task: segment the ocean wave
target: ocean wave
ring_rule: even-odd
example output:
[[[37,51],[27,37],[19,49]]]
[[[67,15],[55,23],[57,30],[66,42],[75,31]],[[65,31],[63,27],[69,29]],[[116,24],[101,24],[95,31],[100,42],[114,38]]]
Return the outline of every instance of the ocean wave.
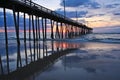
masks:
[[[105,40],[104,38],[103,40],[99,40],[99,42],[111,43],[120,43],[120,40],[113,40],[107,39]]]
[[[92,33],[94,34],[89,34],[81,36],[76,38],[70,39],[44,39],[47,41],[52,41],[50,40],[57,41],[70,42],[97,42],[110,43],[118,43],[119,45],[120,41],[120,34],[98,34]],[[11,35],[11,36],[8,37],[9,40],[16,40],[16,37]],[[21,37],[20,38],[21,41],[25,39],[24,38],[23,36]],[[0,42],[1,41],[5,40],[5,38],[0,38]],[[39,40],[37,41],[41,40],[40,41],[43,39],[36,39],[36,41]],[[27,36],[26,40],[29,41],[29,39]],[[33,39],[34,38],[31,38],[31,42]]]
[[[68,42],[96,42],[109,43],[118,43],[119,45],[120,41],[120,36],[119,38],[120,34],[87,34],[89,35],[85,35],[75,39],[71,39],[69,40],[68,38]]]
[[[79,37],[81,38],[68,39],[44,39],[47,41],[53,41],[51,40],[55,41],[68,42],[74,42],[72,43],[77,42],[98,42],[111,43],[120,43],[120,39],[114,38],[92,38],[94,37],[90,38],[86,38],[85,36],[85,38]],[[24,40],[24,38],[19,39],[22,40]],[[41,39],[37,40],[39,41],[43,40]],[[28,40],[30,39],[25,39]],[[33,40],[32,38],[31,40]]]

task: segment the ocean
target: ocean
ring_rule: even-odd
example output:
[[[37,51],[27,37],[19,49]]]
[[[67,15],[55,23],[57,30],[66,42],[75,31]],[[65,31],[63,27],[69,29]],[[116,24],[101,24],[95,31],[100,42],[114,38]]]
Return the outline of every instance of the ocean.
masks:
[[[25,80],[120,80],[120,34],[114,34],[96,33],[91,33],[93,34],[82,35],[79,37],[71,39],[66,39],[60,40],[60,39],[53,41],[54,47],[58,47],[57,46],[61,47],[60,44],[63,44],[62,48],[76,48],[78,49],[68,54],[61,57],[50,66],[45,69],[41,72],[42,71],[38,72],[31,76],[26,78]],[[9,42],[8,47],[9,45],[10,70],[13,71],[16,69],[16,66],[13,66],[16,64],[17,50],[15,34],[13,33],[9,33]],[[5,48],[5,44],[4,33],[0,33],[0,53],[2,60],[3,65],[5,69],[3,70],[6,71],[6,61]],[[23,35],[21,32],[21,53],[23,65],[25,65],[24,43],[23,39]],[[51,54],[51,41],[52,40],[48,39],[45,44],[48,50],[49,54]],[[27,47],[28,57],[30,57],[29,47],[28,43],[29,43],[27,40]],[[43,48],[41,46],[41,53]],[[40,44],[42,45],[42,41]],[[31,44],[33,44],[32,42]]]

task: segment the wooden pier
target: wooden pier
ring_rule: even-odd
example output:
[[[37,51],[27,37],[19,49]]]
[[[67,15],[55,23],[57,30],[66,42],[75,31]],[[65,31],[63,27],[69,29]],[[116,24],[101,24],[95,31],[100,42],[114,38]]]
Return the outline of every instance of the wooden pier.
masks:
[[[4,69],[1,57],[1,54],[0,57],[0,63],[1,73],[0,75],[4,75],[12,73],[10,70],[9,55],[9,50],[10,48],[8,44],[9,44],[8,31],[7,21],[7,17],[6,13],[7,13],[6,9],[8,9],[12,10],[12,13],[14,21],[14,29],[16,37],[17,54],[17,58],[16,69],[17,70],[32,63],[37,61],[41,59],[41,56],[39,55],[43,54],[43,58],[50,55],[48,55],[47,46],[45,46],[46,42],[47,38],[48,40],[47,34],[48,36],[48,28],[50,27],[50,35],[49,39],[51,39],[51,50],[53,55],[55,52],[55,48],[53,44],[53,40],[56,39],[69,39],[77,37],[82,35],[87,34],[92,32],[92,28],[90,28],[87,26],[81,23],[79,23],[56,12],[46,8],[28,0],[0,0],[0,8],[3,9],[4,24],[5,42],[5,50],[7,66],[7,73],[4,73]],[[23,20],[23,29],[24,37],[23,41],[24,45],[25,61],[25,65],[23,66],[22,62],[22,58],[20,49],[21,45],[20,32],[20,14],[23,14],[22,18]],[[63,50],[63,48],[62,47],[58,47],[57,46],[56,51]],[[28,49],[29,49],[30,57],[30,61],[28,58]],[[28,34],[30,35],[27,35],[27,31],[29,31]],[[69,48],[64,48],[64,50],[68,49]],[[42,53],[41,50],[41,46],[42,48]],[[49,27],[48,26],[49,23]],[[30,29],[27,29],[28,28]],[[29,48],[28,47],[29,45]]]

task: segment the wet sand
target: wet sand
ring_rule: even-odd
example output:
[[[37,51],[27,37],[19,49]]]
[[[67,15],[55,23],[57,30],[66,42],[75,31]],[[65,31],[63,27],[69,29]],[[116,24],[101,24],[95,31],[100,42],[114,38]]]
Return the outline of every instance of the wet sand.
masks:
[[[120,46],[119,44],[107,43],[88,42],[87,42],[84,42],[80,43],[74,43],[75,46],[76,44],[78,48],[79,49],[75,51],[70,53],[71,54],[66,54],[66,55],[60,58],[52,65],[48,68],[42,72],[38,72],[31,76],[25,79],[26,80],[120,80]]]

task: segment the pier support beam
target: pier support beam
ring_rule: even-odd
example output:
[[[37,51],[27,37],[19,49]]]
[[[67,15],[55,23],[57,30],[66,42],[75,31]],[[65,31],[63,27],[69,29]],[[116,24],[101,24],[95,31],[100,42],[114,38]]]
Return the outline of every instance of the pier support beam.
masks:
[[[44,29],[44,21],[43,16],[41,20],[42,22],[42,30],[43,42],[45,39],[45,35],[44,32],[45,34]]]
[[[52,20],[50,20],[51,24],[51,39],[54,39],[54,34],[53,30],[54,26],[54,21]]]
[[[2,75],[4,74],[2,61],[1,56],[0,54],[0,64],[1,70],[0,68],[1,72],[1,76]]]
[[[32,54],[32,52],[31,48],[32,50],[31,45],[31,15],[29,15],[29,47],[30,53],[31,63],[33,61]]]
[[[15,27],[15,31],[17,40],[17,70],[19,67],[22,67],[22,64],[20,50],[20,44],[19,31],[19,12],[17,12],[17,19],[16,16],[14,6],[13,7],[13,14]],[[20,63],[20,66],[19,65]]]
[[[4,20],[5,33],[5,45],[6,49],[5,47],[6,51],[6,55],[7,67],[8,75],[10,72],[9,63],[9,59],[8,46],[8,38],[7,27],[6,14],[6,8],[3,8]]]
[[[56,22],[56,32],[55,37],[56,39],[60,39],[60,35],[58,26],[58,22]]]
[[[47,19],[45,17],[44,21],[45,19],[45,24],[44,22],[45,28],[44,26],[45,30],[45,39],[47,39]]]
[[[27,51],[26,38],[26,14],[24,12],[24,42],[25,54],[25,58],[26,66],[28,63],[27,55]]]
[[[60,23],[60,27],[61,25],[60,30],[61,36],[60,34],[62,40],[63,38],[63,32],[64,28],[63,30],[63,25],[64,24]]]
[[[45,42],[44,44],[45,39],[44,34],[45,36],[44,31],[44,23],[43,16],[41,20],[42,22],[42,34],[43,38],[42,36],[43,40],[43,44],[42,42],[43,46],[43,59],[45,55],[44,46]]]
[[[36,33],[36,53],[37,55],[36,56],[38,61],[39,56],[38,51],[39,53],[38,48],[38,17],[36,16],[35,18],[36,30],[35,29]]]
[[[35,47],[35,34],[34,21],[34,16],[32,14],[32,26],[33,38],[33,47],[34,49],[33,54],[34,58],[33,58],[35,62],[35,57],[36,59],[35,55],[36,57],[35,52],[36,54]]]
[[[39,33],[41,33],[40,29],[41,31],[40,26],[40,21],[38,16],[38,28],[39,40],[39,45],[38,43],[39,47],[39,60],[41,56],[40,57],[41,49],[40,42],[41,44],[40,40],[41,36],[40,38],[41,34]]]

